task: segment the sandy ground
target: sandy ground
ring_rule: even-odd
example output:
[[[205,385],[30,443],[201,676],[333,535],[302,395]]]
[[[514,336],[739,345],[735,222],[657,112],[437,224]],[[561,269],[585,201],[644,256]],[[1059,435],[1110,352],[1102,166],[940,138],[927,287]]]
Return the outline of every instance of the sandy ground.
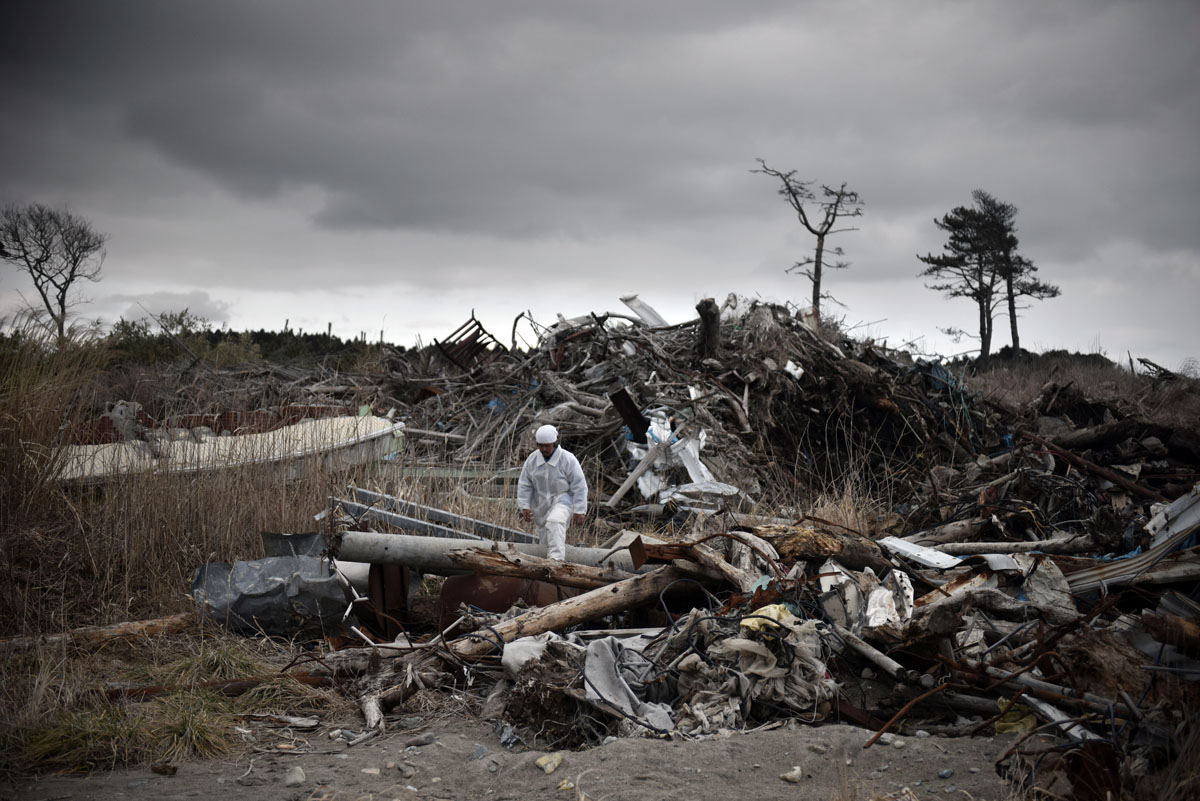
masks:
[[[535,762],[546,753],[519,745],[510,750],[502,746],[492,725],[477,720],[411,717],[386,734],[353,746],[328,736],[337,724],[324,723],[318,731],[304,735],[258,731],[243,753],[225,760],[181,764],[174,775],[161,775],[148,768],[78,777],[29,778],[0,784],[0,798],[27,801],[229,798],[280,801],[311,799],[510,799],[547,798],[634,801],[717,798],[865,800],[911,788],[909,799],[1006,799],[1012,796],[1009,784],[998,777],[993,764],[1012,742],[1012,737],[978,738],[909,737],[863,749],[871,732],[844,725],[808,726],[791,722],[778,728],[695,741],[670,741],[639,738],[616,739],[584,751],[564,751],[562,765],[548,775]],[[801,774],[795,783],[780,778],[798,765]]]

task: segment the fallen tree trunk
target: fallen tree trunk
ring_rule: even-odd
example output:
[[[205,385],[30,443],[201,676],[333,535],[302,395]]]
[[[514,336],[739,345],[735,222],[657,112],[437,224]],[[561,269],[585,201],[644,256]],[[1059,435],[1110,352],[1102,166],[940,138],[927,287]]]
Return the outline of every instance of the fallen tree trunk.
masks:
[[[977,554],[1000,554],[1023,553],[1038,551],[1053,554],[1064,554],[1087,553],[1098,547],[1093,537],[1085,533],[1064,533],[1046,540],[1002,542],[959,542],[945,543],[938,546],[937,550],[947,554],[957,556]]]
[[[1200,658],[1200,626],[1194,621],[1171,614],[1156,614],[1152,612],[1143,612],[1141,616],[1142,625],[1155,639],[1162,643],[1173,645],[1182,653],[1193,658]]]
[[[655,600],[671,584],[686,577],[685,573],[672,566],[665,566],[645,574],[599,588],[545,607],[531,610],[522,615],[496,624],[484,630],[458,638],[448,644],[448,649],[455,655],[464,659],[478,659],[496,650],[496,637],[506,643],[516,639],[570,626],[640,606]]]
[[[1079,451],[1112,445],[1134,436],[1147,427],[1145,423],[1132,418],[1075,430],[1053,437],[1051,443],[1066,450]]]
[[[610,567],[595,567],[547,559],[517,552],[501,552],[467,548],[446,554],[451,561],[477,574],[512,576],[538,580],[557,585],[586,589],[594,589],[632,578],[635,574]]]
[[[978,533],[988,526],[993,524],[991,518],[977,518],[973,519],[954,521],[902,537],[905,541],[916,544],[931,545],[960,541]]]
[[[856,534],[828,531],[819,531],[810,527],[794,525],[767,525],[754,527],[753,533],[771,544],[783,559],[791,560],[804,559],[834,559],[844,566],[857,571],[869,566],[878,573],[891,568],[890,562],[878,544],[867,538]]]
[[[330,687],[334,685],[334,678],[298,672],[256,678],[216,680],[182,685],[151,685],[111,688],[105,691],[106,698],[140,701],[162,694],[186,691],[209,690],[230,697],[239,696],[263,684],[281,679],[292,680],[310,687]]]
[[[23,636],[0,639],[0,654],[41,646],[53,646],[69,643],[75,645],[93,645],[119,638],[142,637],[179,633],[193,626],[196,621],[196,615],[193,611],[156,619],[124,622],[105,626],[88,626],[61,633],[33,636]]]

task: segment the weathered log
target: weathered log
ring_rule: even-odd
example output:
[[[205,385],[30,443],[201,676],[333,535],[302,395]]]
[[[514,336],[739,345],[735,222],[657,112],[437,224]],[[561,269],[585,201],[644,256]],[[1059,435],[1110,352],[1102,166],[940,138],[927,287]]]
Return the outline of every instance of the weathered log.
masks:
[[[868,538],[847,532],[821,531],[809,527],[797,525],[763,525],[752,529],[755,535],[771,543],[783,559],[822,559],[833,558],[845,567],[857,570],[870,567],[877,573],[891,568],[891,564],[878,544]]]
[[[990,518],[976,518],[965,520],[953,521],[902,537],[903,540],[916,544],[932,545],[960,541],[981,531],[994,523]]]
[[[1115,714],[1124,717],[1132,717],[1137,715],[1137,711],[1132,711],[1126,704],[1072,688],[1043,681],[1027,674],[1011,673],[991,666],[982,668],[986,675],[1011,687],[1026,687],[1030,696],[1058,703],[1066,703],[1106,714]],[[976,664],[967,663],[967,670],[977,671],[981,669]]]
[[[704,298],[695,307],[699,315],[700,323],[697,342],[696,354],[699,361],[708,358],[719,358],[720,346],[720,312],[718,306],[712,298]]]
[[[1073,451],[1079,451],[1112,445],[1134,436],[1145,427],[1144,423],[1134,419],[1127,419],[1067,432],[1051,438],[1051,442],[1058,447]]]
[[[87,626],[60,633],[32,636],[22,636],[0,639],[0,654],[40,646],[54,646],[66,643],[77,645],[93,645],[119,638],[143,637],[179,633],[193,626],[196,622],[196,615],[193,611],[156,619],[124,622],[105,626]]]
[[[1097,547],[1095,539],[1087,533],[1061,533],[1045,540],[1004,542],[956,542],[940,544],[937,549],[947,554],[956,556],[978,554],[1000,554],[1023,553],[1038,551],[1053,554],[1069,554],[1089,552]]]
[[[656,600],[662,591],[675,581],[685,578],[686,574],[672,566],[666,566],[644,574],[599,588],[548,606],[531,610],[522,615],[496,624],[487,629],[449,642],[448,649],[462,659],[478,659],[496,650],[495,640],[497,636],[504,642],[586,622],[590,620],[634,608]]]
[[[1174,646],[1182,653],[1193,658],[1200,658],[1200,625],[1191,620],[1171,614],[1157,614],[1150,612],[1142,612],[1141,619],[1143,627],[1159,642]]]
[[[332,677],[300,672],[254,678],[217,680],[179,685],[146,685],[130,687],[115,687],[107,689],[105,693],[107,698],[137,701],[145,700],[161,694],[185,691],[208,690],[230,697],[239,696],[265,683],[285,678],[312,687],[331,687],[335,683]]]
[[[690,557],[673,561],[672,564],[685,572],[711,578],[720,578],[744,593],[749,592],[760,577],[756,572],[752,573],[729,563],[714,551],[698,543],[687,543]]]
[[[450,560],[477,574],[512,576],[538,580],[561,586],[593,589],[631,578],[636,574],[610,567],[595,567],[547,559],[532,555],[510,552],[498,552],[467,548],[446,554]]]
[[[379,643],[363,647],[350,647],[325,654],[318,659],[304,662],[306,668],[312,675],[345,678],[379,670],[385,661],[412,655],[418,652],[439,646],[438,640],[415,644],[408,641],[407,635],[401,634],[395,641]]]

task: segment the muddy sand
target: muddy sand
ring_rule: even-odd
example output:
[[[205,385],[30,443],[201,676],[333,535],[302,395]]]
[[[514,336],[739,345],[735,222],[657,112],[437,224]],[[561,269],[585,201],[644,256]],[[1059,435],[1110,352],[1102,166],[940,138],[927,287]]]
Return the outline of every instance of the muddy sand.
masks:
[[[340,727],[325,722],[318,731],[302,734],[256,728],[245,749],[224,759],[180,764],[173,775],[162,775],[149,767],[83,776],[26,778],[0,784],[0,798],[27,801],[85,801],[89,799],[236,799],[248,801],[434,799],[516,799],[545,798],[641,801],[664,799],[821,799],[861,801],[891,794],[908,799],[1007,799],[1014,796],[1010,784],[996,775],[995,762],[1013,742],[1013,736],[958,738],[908,736],[862,748],[872,732],[844,725],[808,726],[791,721],[776,728],[694,741],[622,738],[582,751],[545,752],[520,745],[504,748],[493,725],[471,718],[424,720],[413,715],[382,735],[352,746],[328,735]],[[548,753],[562,753],[562,764],[548,775],[535,762]],[[361,730],[361,721],[347,720],[344,728]],[[797,782],[780,778],[798,767]]]

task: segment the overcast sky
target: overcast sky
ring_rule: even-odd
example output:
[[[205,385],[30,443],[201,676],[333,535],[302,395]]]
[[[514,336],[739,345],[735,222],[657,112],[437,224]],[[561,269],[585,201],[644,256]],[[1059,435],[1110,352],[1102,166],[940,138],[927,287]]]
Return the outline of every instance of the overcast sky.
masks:
[[[845,307],[828,306],[858,333],[949,355],[971,349],[938,333],[939,327],[975,328],[973,304],[926,290],[915,254],[940,250],[945,238],[932,222],[982,188],[1016,207],[1020,249],[1063,296],[1031,306],[1021,317],[1022,345],[1144,356],[1175,370],[1200,348],[1200,2],[1147,0],[824,2],[499,2],[122,2],[8,1],[0,14],[0,202],[66,204],[110,236],[103,281],[87,286],[79,314],[112,320],[183,308],[235,329],[281,327],[384,338],[403,345],[445,337],[474,313],[505,344],[515,316],[527,310],[543,324],[591,312],[626,311],[618,297],[636,292],[672,323],[692,318],[698,300],[733,293],[804,305],[812,292],[805,278],[784,271],[814,246],[767,176],[752,174],[756,158],[819,184],[847,184],[866,201],[857,231],[836,236],[852,267],[827,274],[825,286]],[[6,268],[0,275],[0,314],[35,296],[28,280]],[[996,321],[996,348],[1008,343],[1007,319]]]

